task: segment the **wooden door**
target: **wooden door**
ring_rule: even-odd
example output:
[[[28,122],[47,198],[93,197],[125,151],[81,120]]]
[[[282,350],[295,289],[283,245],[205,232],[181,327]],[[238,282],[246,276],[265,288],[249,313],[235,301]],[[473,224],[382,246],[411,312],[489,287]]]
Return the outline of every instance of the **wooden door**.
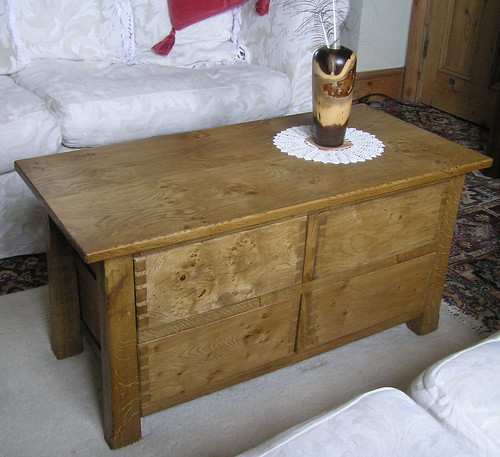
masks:
[[[415,0],[410,32],[404,92],[407,98],[422,102],[473,122],[490,127],[493,123],[499,100],[500,86],[500,0]]]

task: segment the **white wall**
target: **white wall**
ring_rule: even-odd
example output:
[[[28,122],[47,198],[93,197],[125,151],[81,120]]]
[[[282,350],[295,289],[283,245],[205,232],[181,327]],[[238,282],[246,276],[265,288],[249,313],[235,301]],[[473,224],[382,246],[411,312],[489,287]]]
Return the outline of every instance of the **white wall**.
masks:
[[[363,0],[350,0],[350,5],[349,14],[344,25],[345,27],[342,33],[341,38],[341,44],[353,50],[357,53],[358,49],[361,21],[362,12]]]
[[[342,40],[344,45],[354,50],[358,57],[358,72],[401,67],[405,66],[406,52],[412,6],[413,0],[351,0],[351,9],[347,21],[347,29],[344,33]]]

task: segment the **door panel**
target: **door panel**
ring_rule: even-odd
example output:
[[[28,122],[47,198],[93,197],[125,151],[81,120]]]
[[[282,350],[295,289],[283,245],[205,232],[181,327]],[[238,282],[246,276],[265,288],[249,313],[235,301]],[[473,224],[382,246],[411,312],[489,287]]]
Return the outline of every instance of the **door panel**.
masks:
[[[499,94],[496,75],[498,56],[498,40],[500,28],[500,2],[496,0],[441,0],[431,2],[429,13],[427,54],[423,64],[422,80],[420,101],[450,113],[479,124],[491,126],[495,115]]]

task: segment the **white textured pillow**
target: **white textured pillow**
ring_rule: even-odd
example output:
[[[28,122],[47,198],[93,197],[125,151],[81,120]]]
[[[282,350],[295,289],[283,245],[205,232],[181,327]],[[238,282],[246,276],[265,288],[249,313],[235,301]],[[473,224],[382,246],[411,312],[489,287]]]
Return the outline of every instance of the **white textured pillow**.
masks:
[[[167,0],[131,0],[134,22],[136,62],[141,63],[154,63],[163,65],[180,66],[191,65],[201,62],[215,62],[227,60],[234,60],[238,54],[237,27],[235,29],[235,10],[230,10],[194,24],[176,32],[175,44],[168,56],[160,56],[151,51],[151,47],[163,39],[171,32],[172,26],[170,19]]]
[[[130,13],[130,0],[10,0],[15,7],[15,17],[18,29],[24,45],[30,58],[58,58],[76,60],[84,59],[89,60],[126,60],[127,56],[125,52],[123,43],[127,36],[126,25],[131,22]]]
[[[17,72],[26,66],[27,61],[20,57],[17,52],[15,40],[14,40],[10,24],[10,9],[5,0],[0,0],[0,75],[9,74]]]

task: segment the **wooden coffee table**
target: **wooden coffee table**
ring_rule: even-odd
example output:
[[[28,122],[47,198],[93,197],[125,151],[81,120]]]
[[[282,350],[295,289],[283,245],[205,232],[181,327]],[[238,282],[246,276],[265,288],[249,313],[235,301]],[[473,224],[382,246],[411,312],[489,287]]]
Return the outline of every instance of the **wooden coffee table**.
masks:
[[[288,156],[273,146],[273,135],[286,128],[312,122],[310,114],[242,124],[18,161],[16,169],[46,209],[48,250],[52,349],[59,359],[82,351],[81,328],[98,351],[102,364],[105,439],[115,449],[141,438],[140,417],[287,365],[404,322],[418,335],[436,330],[452,234],[465,173],[491,165],[491,159],[365,106],[354,106],[350,125],[376,135],[386,145],[383,155],[368,162],[346,165],[316,163]]]

